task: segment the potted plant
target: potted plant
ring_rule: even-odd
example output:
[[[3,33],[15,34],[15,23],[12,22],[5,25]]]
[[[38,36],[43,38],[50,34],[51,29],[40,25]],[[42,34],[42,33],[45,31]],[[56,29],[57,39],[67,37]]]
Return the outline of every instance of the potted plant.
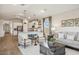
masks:
[[[53,36],[48,36],[48,45],[50,49],[53,45],[56,39],[54,38],[54,34]]]

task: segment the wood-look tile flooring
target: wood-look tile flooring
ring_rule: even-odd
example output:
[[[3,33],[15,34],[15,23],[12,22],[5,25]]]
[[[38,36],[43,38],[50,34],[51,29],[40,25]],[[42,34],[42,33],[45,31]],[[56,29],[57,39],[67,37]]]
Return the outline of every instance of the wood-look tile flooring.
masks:
[[[11,34],[4,34],[6,35],[2,38],[0,38],[0,55],[21,55],[21,53],[19,49],[18,48],[18,44],[17,37],[11,36]]]

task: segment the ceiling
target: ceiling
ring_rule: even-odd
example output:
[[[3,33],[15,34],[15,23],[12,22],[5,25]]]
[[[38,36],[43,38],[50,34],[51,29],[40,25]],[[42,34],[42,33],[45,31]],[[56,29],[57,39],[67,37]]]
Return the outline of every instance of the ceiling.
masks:
[[[68,11],[74,9],[79,8],[79,5],[77,4],[16,4],[18,5],[14,4],[0,4],[0,19],[7,19],[11,20],[16,19],[20,19],[18,18],[22,19],[24,15],[24,10],[26,10],[25,14],[27,18],[27,20],[29,16],[30,18],[28,19],[32,20],[32,19],[36,19],[39,18],[37,19],[41,18],[54,15],[65,12],[66,11]],[[41,10],[45,10],[45,12],[41,12]]]

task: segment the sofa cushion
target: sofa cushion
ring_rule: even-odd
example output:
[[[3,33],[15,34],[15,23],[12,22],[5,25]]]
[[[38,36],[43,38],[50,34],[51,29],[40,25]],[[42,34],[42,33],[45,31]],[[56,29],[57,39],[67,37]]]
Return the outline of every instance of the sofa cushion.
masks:
[[[60,32],[58,34],[58,38],[60,39],[64,39],[64,33]]]
[[[66,39],[57,38],[57,40],[56,41],[63,44],[71,47],[78,48],[79,50],[79,32],[65,32],[66,34]]]
[[[67,41],[69,39],[70,40],[74,40],[76,35],[76,34],[71,33],[67,33],[66,36]]]
[[[79,33],[77,32],[76,38],[77,36],[76,41],[79,41]]]
[[[60,39],[56,41],[65,45],[70,46],[76,48],[78,48],[79,50],[79,42],[78,41],[68,40],[67,40]]]

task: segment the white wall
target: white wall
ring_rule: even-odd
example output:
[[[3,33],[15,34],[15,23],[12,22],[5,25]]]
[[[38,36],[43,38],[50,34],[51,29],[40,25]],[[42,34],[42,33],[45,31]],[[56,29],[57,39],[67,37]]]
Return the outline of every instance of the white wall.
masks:
[[[63,20],[72,19],[79,18],[79,8],[77,9],[76,9],[65,12],[59,14],[54,16],[52,16],[52,26],[54,26],[59,30],[61,27],[61,21]]]
[[[3,37],[4,35],[3,26],[3,22],[4,21],[0,20],[0,37]]]

